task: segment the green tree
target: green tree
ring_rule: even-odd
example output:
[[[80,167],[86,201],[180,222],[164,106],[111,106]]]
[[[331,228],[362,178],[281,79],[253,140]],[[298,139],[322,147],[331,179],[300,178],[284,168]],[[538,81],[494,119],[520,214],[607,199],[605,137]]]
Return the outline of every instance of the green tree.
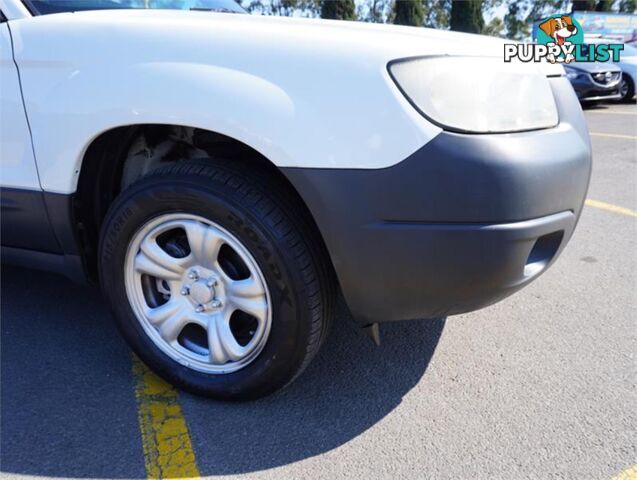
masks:
[[[567,0],[529,0],[526,4],[525,8],[528,8],[528,13],[525,20],[530,24],[534,21],[543,19],[552,14],[564,12],[568,11],[568,8],[571,2]]]
[[[456,0],[452,2],[450,21],[450,26],[451,30],[473,33],[481,33],[484,28],[484,19],[482,13],[482,8],[483,0]]]
[[[392,12],[392,0],[367,0],[363,2],[358,2],[357,9],[357,17],[362,21],[376,23],[386,23],[388,20]]]
[[[394,4],[394,19],[393,23],[396,24],[414,26],[423,26],[424,16],[423,5],[421,0],[396,0]]]
[[[445,29],[449,27],[449,23],[451,7],[451,0],[423,0],[424,12],[424,26],[432,28]]]
[[[619,5],[619,12],[624,13],[634,13],[637,9],[637,1],[635,0],[621,0],[620,4]]]
[[[599,12],[603,12],[612,11],[613,0],[598,0],[596,6],[595,5],[595,10]]]
[[[319,0],[272,0],[268,1],[258,0],[251,0],[246,7],[249,12],[263,15],[290,16],[296,14],[307,17],[317,17],[320,10]]]
[[[503,31],[505,27],[503,20],[495,16],[484,28],[482,32],[484,35],[500,37],[503,36]]]
[[[572,4],[571,12],[580,11],[590,11],[594,10],[595,6],[595,0],[574,0]]]
[[[350,20],[357,20],[356,9],[354,0],[321,0],[321,18],[327,19]]]
[[[517,40],[521,40],[529,35],[529,29],[528,22],[525,20],[520,18],[521,11],[520,10],[520,4],[514,1],[509,4],[508,10],[504,17],[504,22],[507,32],[507,38]]]

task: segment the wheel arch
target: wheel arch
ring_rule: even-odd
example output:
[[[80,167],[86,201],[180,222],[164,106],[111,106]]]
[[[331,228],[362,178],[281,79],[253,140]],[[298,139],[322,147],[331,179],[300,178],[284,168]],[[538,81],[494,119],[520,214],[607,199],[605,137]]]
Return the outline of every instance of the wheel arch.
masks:
[[[78,177],[77,188],[73,198],[73,221],[88,276],[92,280],[97,279],[97,246],[100,229],[109,207],[117,196],[126,186],[157,168],[171,162],[201,157],[231,159],[251,168],[257,168],[265,174],[273,177],[289,194],[308,220],[308,224],[319,238],[331,272],[335,272],[329,252],[320,229],[303,196],[281,169],[254,148],[237,139],[209,130],[182,125],[160,124],[135,124],[115,127],[105,131],[94,137],[84,150],[77,173]],[[136,169],[134,163],[145,164]],[[158,155],[152,159],[151,150]]]

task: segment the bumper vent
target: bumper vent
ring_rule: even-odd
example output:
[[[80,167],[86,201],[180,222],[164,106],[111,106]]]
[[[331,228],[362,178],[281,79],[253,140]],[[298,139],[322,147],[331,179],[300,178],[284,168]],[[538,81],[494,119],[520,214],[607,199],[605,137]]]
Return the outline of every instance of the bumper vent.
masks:
[[[564,232],[562,230],[538,237],[528,257],[524,270],[524,276],[527,277],[534,276],[538,274],[548,266],[558,250],[564,236]]]

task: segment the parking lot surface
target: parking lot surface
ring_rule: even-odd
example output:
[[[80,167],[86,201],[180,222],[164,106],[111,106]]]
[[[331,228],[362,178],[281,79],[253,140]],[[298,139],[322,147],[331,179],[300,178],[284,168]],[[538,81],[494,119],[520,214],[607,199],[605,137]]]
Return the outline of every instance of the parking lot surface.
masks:
[[[473,313],[445,319],[381,325],[380,348],[358,333],[342,305],[325,347],[303,376],[282,393],[252,403],[219,403],[179,392],[174,401],[184,420],[191,449],[200,475],[254,478],[313,478],[610,479],[637,464],[637,111],[636,105],[611,105],[586,109],[594,152],[594,166],[587,204],[571,243],[553,267],[539,281],[497,305]],[[140,432],[140,376],[133,371],[134,359],[118,335],[99,293],[51,274],[3,266],[1,290],[1,477],[144,478],[149,472],[149,449]]]

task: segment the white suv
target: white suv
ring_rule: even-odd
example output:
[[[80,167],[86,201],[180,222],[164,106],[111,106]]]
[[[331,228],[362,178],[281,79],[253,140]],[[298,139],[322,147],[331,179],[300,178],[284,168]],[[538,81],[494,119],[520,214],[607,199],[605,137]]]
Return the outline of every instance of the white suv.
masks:
[[[0,145],[3,259],[19,264],[58,271],[76,279],[99,283],[126,340],[143,361],[165,378],[186,389],[217,398],[244,399],[265,395],[290,383],[316,354],[328,331],[337,289],[342,291],[353,317],[378,341],[378,322],[459,314],[492,304],[527,285],[553,262],[572,235],[583,204],[591,170],[590,142],[580,106],[561,66],[504,63],[502,40],[417,28],[244,15],[233,0],[174,0],[172,10],[134,8],[162,4],[153,0],[0,0]]]

